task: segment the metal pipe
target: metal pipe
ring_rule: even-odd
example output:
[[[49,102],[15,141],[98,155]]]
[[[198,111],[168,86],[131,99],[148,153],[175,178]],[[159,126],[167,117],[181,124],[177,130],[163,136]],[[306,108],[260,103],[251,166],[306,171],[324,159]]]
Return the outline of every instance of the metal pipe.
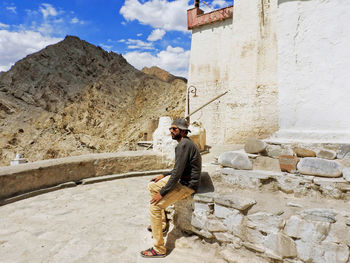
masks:
[[[194,93],[194,97],[197,97],[196,91],[197,93],[197,88],[194,86],[192,85],[188,87],[187,90],[187,116],[189,116],[190,112],[190,93]],[[189,117],[187,118],[186,119],[189,125],[190,123],[190,119]],[[191,88],[193,88],[192,90],[191,92]]]
[[[228,93],[228,91],[225,92],[217,96],[201,106],[195,110],[191,113],[187,112],[189,113],[184,117],[189,120],[189,117],[203,108],[214,101]]]

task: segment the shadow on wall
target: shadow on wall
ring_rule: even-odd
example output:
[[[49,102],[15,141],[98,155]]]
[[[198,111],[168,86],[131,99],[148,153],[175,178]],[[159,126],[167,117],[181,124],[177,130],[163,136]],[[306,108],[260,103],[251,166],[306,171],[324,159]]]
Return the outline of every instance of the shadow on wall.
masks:
[[[201,179],[199,189],[198,188],[197,193],[203,193],[214,192],[214,186],[212,181],[208,173],[209,172],[202,172],[201,175]]]

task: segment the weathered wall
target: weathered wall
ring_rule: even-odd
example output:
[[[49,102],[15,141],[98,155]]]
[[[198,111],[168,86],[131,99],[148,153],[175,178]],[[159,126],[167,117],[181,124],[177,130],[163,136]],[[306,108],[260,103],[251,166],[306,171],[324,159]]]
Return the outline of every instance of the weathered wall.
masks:
[[[31,191],[53,186],[67,182],[78,181],[86,178],[135,171],[146,171],[167,168],[169,164],[162,155],[149,151],[132,151],[128,152],[124,152],[84,155],[80,156],[47,160],[24,164],[14,166],[0,167],[0,200]]]
[[[350,140],[350,125],[349,118],[350,106],[349,102],[350,96],[349,82],[350,78],[349,70],[350,66],[350,2],[346,0],[323,0],[301,1],[279,0],[278,11],[278,66],[279,88],[279,118],[280,130],[276,136],[282,139],[309,139],[321,141],[337,141],[344,142]]]
[[[194,85],[197,89],[198,98],[190,96],[190,112],[224,91],[230,92],[191,117],[191,120],[200,120],[207,131],[207,141],[209,145],[218,144],[243,142],[248,137],[253,136],[265,138],[278,129],[277,98],[277,57],[275,31],[273,15],[276,11],[277,4],[268,0],[243,1],[237,0],[234,7],[233,18],[197,27],[192,30],[192,40],[188,86]]]

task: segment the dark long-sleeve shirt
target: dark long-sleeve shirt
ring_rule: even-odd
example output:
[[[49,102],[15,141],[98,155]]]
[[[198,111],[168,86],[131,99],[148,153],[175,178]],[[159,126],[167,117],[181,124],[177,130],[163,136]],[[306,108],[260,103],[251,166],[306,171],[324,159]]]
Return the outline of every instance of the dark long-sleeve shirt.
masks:
[[[201,168],[202,162],[200,153],[197,147],[188,137],[184,137],[175,148],[175,164],[173,170],[170,172],[163,175],[171,175],[166,185],[160,190],[160,195],[164,196],[175,187],[176,183],[179,182],[184,185],[196,191],[198,188],[200,182]]]

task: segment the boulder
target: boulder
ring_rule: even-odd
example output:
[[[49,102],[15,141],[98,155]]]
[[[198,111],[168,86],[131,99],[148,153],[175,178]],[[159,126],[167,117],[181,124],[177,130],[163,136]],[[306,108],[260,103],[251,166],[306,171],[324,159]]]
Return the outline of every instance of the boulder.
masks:
[[[262,141],[255,138],[249,138],[244,147],[244,150],[248,153],[254,154],[262,152],[266,149],[267,145],[266,143]]]
[[[307,157],[301,159],[297,166],[298,171],[303,174],[319,176],[324,177],[340,177],[342,173],[342,165],[335,161],[318,158]]]
[[[252,214],[247,216],[248,220],[247,224],[248,224],[250,228],[254,228],[266,233],[270,233],[277,232],[281,229],[282,229],[284,224],[284,220],[278,216],[275,215],[270,213],[264,212],[257,212],[259,213]]]
[[[332,160],[336,158],[337,154],[335,151],[322,149],[323,150],[319,150],[316,154],[316,157],[325,159]]]
[[[350,144],[343,144],[339,149],[337,153],[337,158],[339,159],[346,158],[350,158]]]
[[[229,167],[242,170],[251,170],[253,167],[252,163],[249,159],[246,153],[231,151],[229,152],[225,152],[220,155],[218,160],[219,164],[225,167]]]
[[[300,147],[296,147],[294,150],[297,156],[300,157],[316,157],[316,153],[314,151],[304,148]]]
[[[295,173],[297,170],[297,165],[300,159],[294,156],[290,155],[281,155],[279,158],[279,163],[281,171],[291,173]]]

